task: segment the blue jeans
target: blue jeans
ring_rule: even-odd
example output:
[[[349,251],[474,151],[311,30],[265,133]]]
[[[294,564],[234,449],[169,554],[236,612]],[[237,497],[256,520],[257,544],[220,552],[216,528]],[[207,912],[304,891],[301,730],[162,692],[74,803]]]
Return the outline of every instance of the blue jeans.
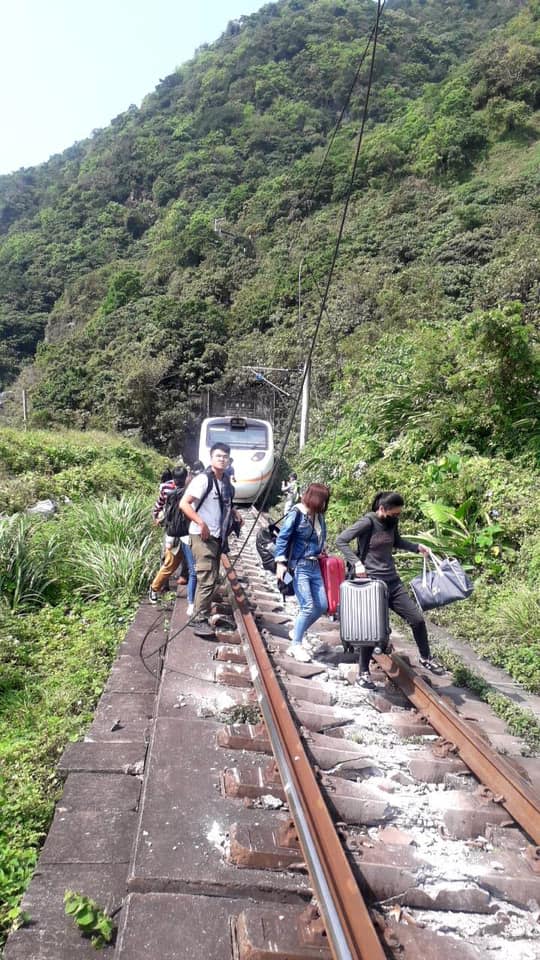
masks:
[[[294,625],[293,643],[301,643],[303,636],[312,624],[321,616],[327,612],[328,606],[326,594],[318,560],[304,560],[299,560],[294,570],[293,579],[294,590],[300,609]]]
[[[188,568],[187,600],[189,604],[194,602],[197,580],[195,568],[195,563],[192,551],[189,545],[182,541],[182,549]]]

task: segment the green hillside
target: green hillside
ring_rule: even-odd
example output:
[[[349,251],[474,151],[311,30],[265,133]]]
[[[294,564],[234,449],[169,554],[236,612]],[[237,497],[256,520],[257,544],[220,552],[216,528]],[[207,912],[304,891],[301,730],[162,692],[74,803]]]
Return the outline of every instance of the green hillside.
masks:
[[[316,172],[373,21],[372,0],[285,0],[231,25],[224,36],[160,83],[156,91],[101,132],[42,166],[0,179],[0,327],[2,334],[0,376],[7,383],[40,344],[37,364],[27,376],[35,421],[138,430],[147,442],[176,445],[193,414],[193,395],[244,360],[285,354],[293,367],[300,352],[295,329],[297,269],[303,254],[320,282],[325,276],[361,109],[366,71],[321,178],[314,189]],[[531,242],[532,214],[528,202],[534,183],[538,60],[536,3],[408,0],[389,4],[384,14],[366,144],[331,306],[339,336],[364,323],[403,324],[419,315],[435,322],[512,296],[532,303],[538,273]],[[316,303],[309,279],[304,292],[307,323]],[[214,218],[224,218],[225,234],[213,233]]]

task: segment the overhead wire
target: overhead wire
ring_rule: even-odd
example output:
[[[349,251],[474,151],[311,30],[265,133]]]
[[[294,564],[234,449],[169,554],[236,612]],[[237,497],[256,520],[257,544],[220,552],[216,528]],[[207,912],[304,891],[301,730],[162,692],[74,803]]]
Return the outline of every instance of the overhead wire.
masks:
[[[312,359],[323,317],[325,313],[329,293],[336,265],[352,194],[364,135],[373,80],[375,60],[381,17],[385,4],[385,0],[377,0],[377,10],[374,24],[353,81],[350,87],[347,101],[340,115],[340,123],[344,116],[358,78],[360,69],[364,62],[371,44],[371,54],[369,71],[360,127],[357,138],[353,162],[344,205],[328,274],[301,380],[294,400],[286,430],[279,447],[272,470],[263,489],[262,500],[256,516],[242,544],[231,565],[231,572],[235,569],[265,509],[275,477],[281,463],[296,417],[308,369]],[[169,643],[195,621],[195,615],[168,637],[160,649],[166,649]],[[140,646],[139,655],[144,664],[145,660],[142,654],[147,637],[152,632],[151,628],[144,636]],[[329,153],[328,148],[316,179],[317,183]],[[228,577],[224,575],[217,581],[216,586],[224,583]],[[336,124],[331,143],[335,138],[338,128]]]
[[[275,476],[283,456],[296,416],[308,367],[313,355],[320,327],[325,311],[330,288],[332,281],[354,185],[367,117],[369,102],[373,81],[375,59],[381,14],[384,6],[384,0],[378,0],[376,18],[372,33],[372,52],[366,92],[362,114],[361,124],[357,140],[353,163],[348,185],[347,193],[325,288],[303,373],[299,387],[291,412],[286,432],[281,442],[274,466],[264,488],[262,502],[252,526],[235,560],[235,564],[240,557],[266,505]]]

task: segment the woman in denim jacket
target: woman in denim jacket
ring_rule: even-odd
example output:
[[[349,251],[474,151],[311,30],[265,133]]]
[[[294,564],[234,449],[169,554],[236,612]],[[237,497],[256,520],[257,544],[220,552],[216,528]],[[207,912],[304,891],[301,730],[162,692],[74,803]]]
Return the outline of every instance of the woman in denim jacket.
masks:
[[[326,526],[324,517],[330,496],[330,489],[323,484],[313,483],[308,486],[299,504],[287,514],[277,539],[275,553],[277,578],[282,580],[289,568],[293,576],[293,587],[300,609],[293,628],[289,635],[292,642],[286,653],[302,662],[309,662],[311,657],[305,645],[307,641],[306,634],[308,628],[329,609],[319,563],[319,557],[324,551],[326,539]]]

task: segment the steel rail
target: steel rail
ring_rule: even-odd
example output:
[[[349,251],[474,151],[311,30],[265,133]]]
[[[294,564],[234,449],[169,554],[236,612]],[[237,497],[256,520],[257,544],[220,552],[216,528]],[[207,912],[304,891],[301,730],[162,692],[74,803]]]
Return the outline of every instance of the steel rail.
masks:
[[[466,721],[443,701],[441,696],[416,674],[401,657],[395,654],[377,654],[374,659],[388,676],[403,692],[441,737],[453,744],[464,763],[487,788],[530,837],[536,845],[540,845],[540,800],[510,763],[482,740]]]
[[[370,917],[369,912],[349,863],[295,724],[281,690],[264,644],[249,608],[247,599],[229,559],[223,555],[222,564],[233,593],[236,607],[235,616],[240,631],[246,641],[245,645],[250,671],[289,805],[298,833],[303,854],[316,895],[334,960],[384,960],[385,954]]]

